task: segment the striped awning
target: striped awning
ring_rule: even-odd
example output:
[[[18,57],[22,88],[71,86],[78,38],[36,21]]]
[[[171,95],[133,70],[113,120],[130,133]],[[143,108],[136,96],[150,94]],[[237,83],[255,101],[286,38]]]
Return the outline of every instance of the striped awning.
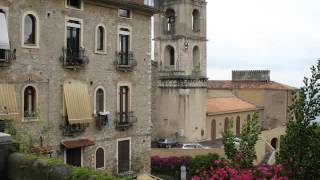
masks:
[[[13,120],[17,119],[19,114],[18,112],[16,98],[15,90],[15,86],[12,84],[0,84],[0,120]]]
[[[87,84],[74,80],[70,80],[65,82],[63,87],[66,110],[68,118],[70,124],[89,123],[93,121],[90,105],[90,99]]]
[[[8,30],[5,14],[1,12],[0,13],[0,49],[10,49],[9,38],[8,34]]]

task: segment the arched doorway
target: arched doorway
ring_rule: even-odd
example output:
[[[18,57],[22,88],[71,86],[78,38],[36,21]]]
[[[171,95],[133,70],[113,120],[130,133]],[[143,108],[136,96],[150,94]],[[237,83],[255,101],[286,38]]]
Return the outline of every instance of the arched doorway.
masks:
[[[217,120],[213,119],[211,125],[211,139],[214,140],[216,139],[216,121]]]
[[[240,134],[241,125],[240,124],[240,116],[237,116],[236,121],[236,135],[239,136]]]
[[[277,138],[273,138],[271,141],[271,146],[275,149],[277,149],[278,139]]]

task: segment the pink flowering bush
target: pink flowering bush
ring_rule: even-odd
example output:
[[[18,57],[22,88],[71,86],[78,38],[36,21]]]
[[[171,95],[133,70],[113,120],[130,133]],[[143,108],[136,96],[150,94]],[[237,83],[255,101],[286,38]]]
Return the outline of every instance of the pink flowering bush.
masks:
[[[192,180],[222,180],[226,179],[235,180],[253,180],[251,179],[258,180],[288,180],[288,174],[281,165],[273,165],[275,166],[263,165],[255,166],[251,168],[243,169],[236,162],[230,163],[228,161],[222,160],[215,160],[212,166],[206,170],[205,170],[198,175],[192,177]]]

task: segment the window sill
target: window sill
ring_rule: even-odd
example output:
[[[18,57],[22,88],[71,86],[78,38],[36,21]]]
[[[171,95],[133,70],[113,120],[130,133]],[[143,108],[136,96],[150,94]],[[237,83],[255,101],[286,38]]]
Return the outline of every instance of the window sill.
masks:
[[[68,9],[80,11],[83,11],[85,9],[83,7],[79,8],[74,7],[66,5],[65,8]],[[82,5],[81,4],[81,6],[82,6]]]
[[[38,45],[27,45],[23,44],[22,47],[22,48],[29,49],[40,49],[40,46]]]
[[[108,54],[107,51],[105,51],[95,50],[94,53],[97,54],[105,55]]]
[[[26,123],[31,122],[39,122],[40,121],[39,117],[23,117],[22,122]]]

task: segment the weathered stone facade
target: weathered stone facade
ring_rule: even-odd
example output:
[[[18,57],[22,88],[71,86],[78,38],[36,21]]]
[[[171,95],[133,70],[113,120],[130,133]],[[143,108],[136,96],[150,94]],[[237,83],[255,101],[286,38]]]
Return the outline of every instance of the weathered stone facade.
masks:
[[[89,167],[95,167],[95,153],[98,147],[103,147],[105,154],[105,169],[109,172],[113,173],[117,171],[117,140],[125,138],[130,139],[130,160],[139,159],[144,166],[144,171],[149,171],[150,165],[149,159],[151,139],[151,68],[150,55],[151,33],[150,18],[155,12],[155,8],[142,5],[122,4],[115,1],[107,1],[84,0],[81,9],[66,8],[66,0],[26,0],[20,1],[0,0],[0,8],[6,12],[11,48],[16,50],[16,59],[7,67],[1,67],[0,74],[0,82],[14,84],[18,109],[21,117],[12,122],[17,132],[17,136],[25,140],[30,137],[33,141],[37,141],[40,135],[44,137],[44,144],[53,147],[53,156],[64,159],[64,149],[61,145],[61,141],[66,139],[89,138],[95,141],[95,146],[82,148],[83,165]],[[63,115],[64,111],[63,92],[63,83],[69,79],[80,80],[88,86],[90,98],[90,109],[94,112],[94,99],[96,88],[101,86],[105,91],[105,110],[110,112],[110,128],[104,128],[98,131],[94,119],[84,132],[74,137],[64,136],[61,128],[64,124]],[[69,17],[81,20],[81,43],[90,62],[82,68],[76,70],[64,68],[61,63],[62,49],[66,42],[66,19]],[[130,49],[133,53],[137,64],[131,71],[125,72],[117,71],[114,63],[118,49],[119,26],[130,28]],[[120,83],[130,86],[130,111],[134,112],[137,122],[129,129],[122,131],[117,130],[114,123],[116,114],[119,110],[118,91]],[[36,18],[38,25],[37,32],[39,40],[38,46],[30,48],[22,45],[22,31],[23,18],[26,13],[32,13]],[[34,86],[37,91],[37,103],[39,118],[33,121],[23,121],[23,89],[28,85]],[[105,25],[106,34],[106,53],[95,53],[95,39],[96,29],[99,24]],[[118,9],[122,7],[130,9],[132,14],[130,18],[119,17]],[[43,129],[49,129],[49,133],[43,134]]]
[[[206,1],[202,0],[192,1],[194,0],[178,0],[174,1],[168,0],[159,2],[159,6],[161,13],[154,16],[155,32],[155,59],[157,63],[153,69],[153,99],[154,103],[152,117],[153,124],[152,139],[172,137],[177,138],[179,142],[190,141],[198,141],[204,139],[206,135],[205,125],[206,119],[206,91],[207,84],[206,71],[207,67],[206,56]]]

